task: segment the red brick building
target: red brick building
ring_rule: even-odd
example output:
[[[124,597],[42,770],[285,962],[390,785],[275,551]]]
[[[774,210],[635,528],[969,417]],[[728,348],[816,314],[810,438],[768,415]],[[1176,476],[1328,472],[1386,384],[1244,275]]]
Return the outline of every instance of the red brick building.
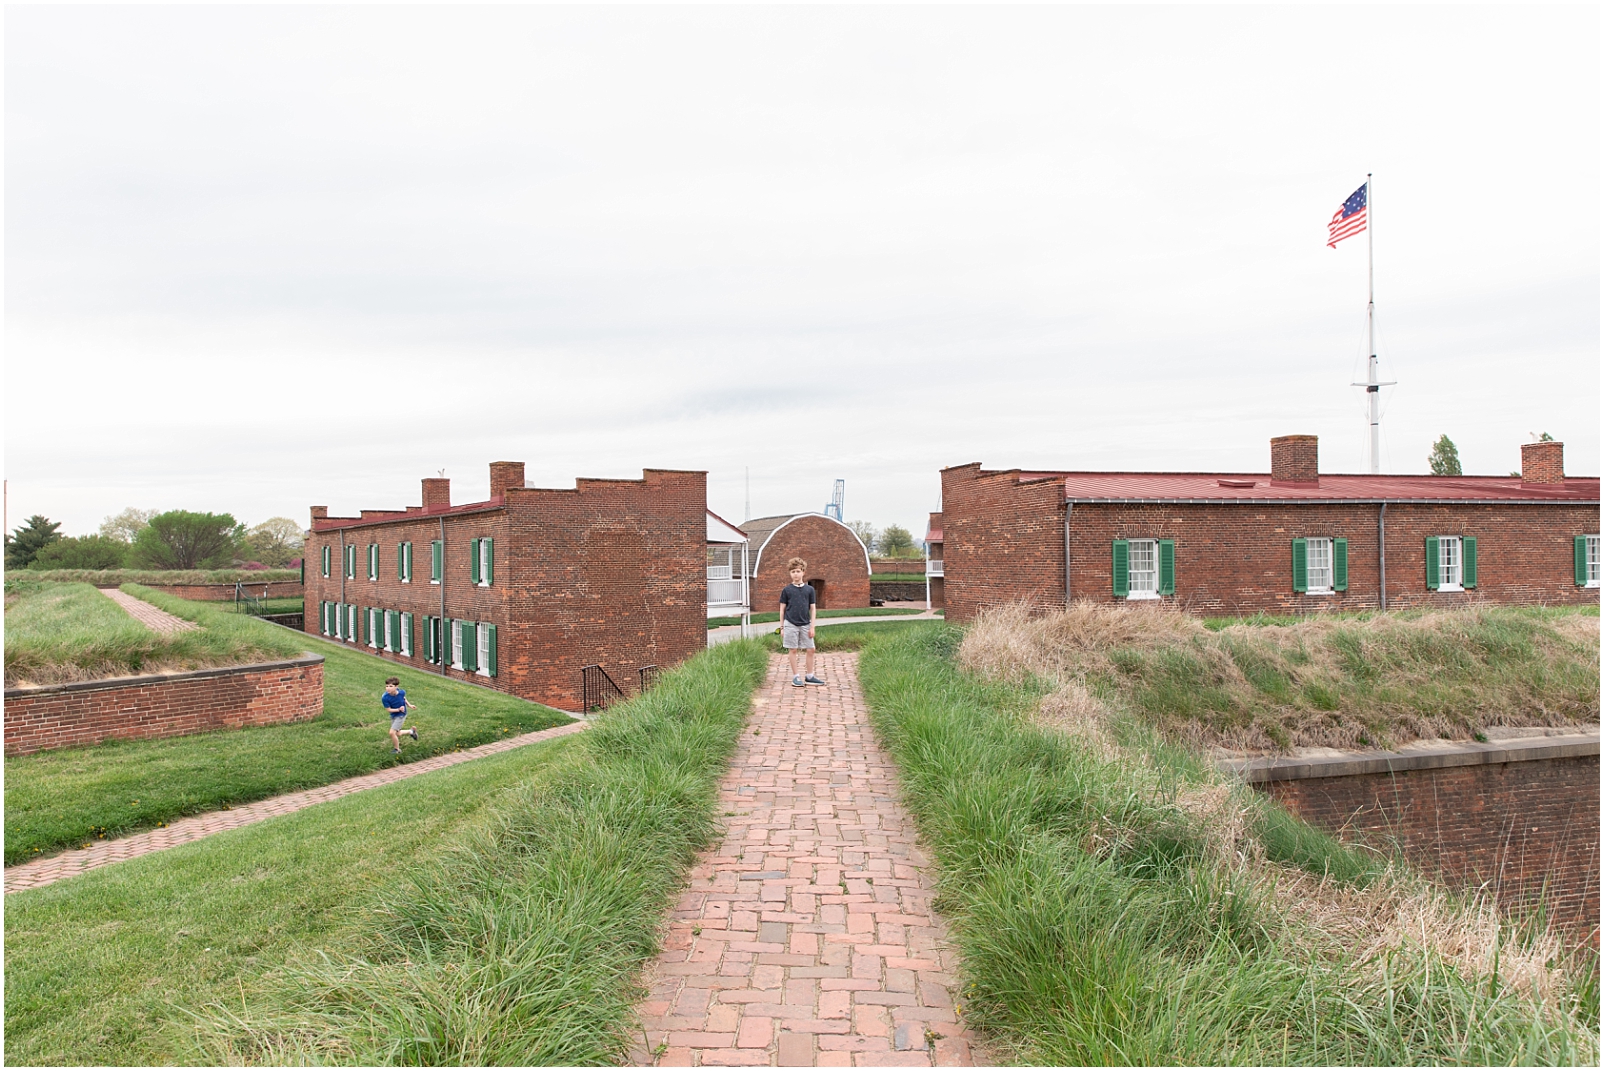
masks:
[[[802,557],[808,564],[806,582],[814,586],[819,609],[869,607],[871,566],[868,551],[855,533],[843,523],[823,514],[808,513],[765,517],[743,522],[741,529],[747,534],[752,550],[751,607],[754,612],[772,612],[778,608],[780,592],[790,581],[787,564],[792,557]]]
[[[578,480],[574,490],[527,488],[522,461],[491,463],[489,500],[453,506],[447,479],[422,480],[422,505],[398,510],[362,510],[360,517],[329,517],[327,507],[314,506],[306,548],[306,629],[357,645],[415,669],[463,679],[567,710],[583,706],[582,667],[595,664],[627,690],[634,687],[644,666],[671,667],[706,646],[706,481],[704,472],[646,470],[641,480]]]
[[[942,526],[942,513],[933,511],[929,516],[925,539],[926,545],[926,559],[925,566],[929,608],[934,609],[945,609],[944,548],[944,536]]]
[[[943,510],[930,521],[943,565],[943,595],[950,621],[968,620],[988,606],[1023,600],[1052,608],[1082,597],[1099,601],[1151,599],[1196,613],[1228,615],[1261,611],[1299,615],[1323,610],[1462,605],[1475,600],[1525,604],[1582,603],[1599,599],[1599,478],[1565,477],[1561,442],[1523,445],[1521,477],[1321,475],[1314,436],[1286,436],[1272,440],[1270,474],[986,471],[977,463],[942,470]]]

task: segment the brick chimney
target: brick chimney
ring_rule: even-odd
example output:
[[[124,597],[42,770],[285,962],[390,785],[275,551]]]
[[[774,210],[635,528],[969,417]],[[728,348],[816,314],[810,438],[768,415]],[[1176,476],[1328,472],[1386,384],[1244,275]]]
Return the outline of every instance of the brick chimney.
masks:
[[[329,514],[329,507],[325,506],[310,506],[310,517],[314,523],[318,520],[327,518]]]
[[[1312,435],[1289,435],[1271,438],[1271,486],[1314,487],[1319,486],[1318,463],[1318,438]]]
[[[1563,442],[1549,440],[1523,444],[1521,450],[1521,479],[1524,484],[1564,484]]]
[[[523,488],[525,481],[524,470],[526,465],[522,462],[501,461],[489,463],[491,498],[503,496],[508,488]]]
[[[424,512],[436,512],[450,508],[450,482],[448,478],[423,478],[422,483],[422,502]]]

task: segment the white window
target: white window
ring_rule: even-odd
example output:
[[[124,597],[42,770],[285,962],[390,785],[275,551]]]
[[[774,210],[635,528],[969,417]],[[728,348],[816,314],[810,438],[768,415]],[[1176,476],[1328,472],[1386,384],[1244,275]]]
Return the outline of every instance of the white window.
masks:
[[[1333,594],[1333,544],[1331,538],[1308,538],[1306,542],[1307,552],[1307,573],[1308,593],[1317,594]]]
[[[412,656],[413,652],[412,638],[413,624],[413,614],[403,612],[400,616],[400,632],[401,654],[408,657]]]
[[[1600,586],[1601,581],[1600,560],[1600,534],[1585,536],[1585,558],[1583,564],[1584,586],[1596,588]]]
[[[481,625],[477,630],[477,674],[483,676],[490,676],[490,629]]]
[[[382,636],[384,620],[382,611],[369,607],[367,614],[368,645],[376,649],[383,647]]]
[[[1439,559],[1439,591],[1463,591],[1463,550],[1460,536],[1443,536],[1438,539]]]
[[[379,564],[379,546],[376,544],[369,544],[367,551],[368,577],[369,581],[376,581],[378,578]]]
[[[1134,539],[1128,541],[1129,550],[1128,565],[1128,599],[1149,599],[1158,598],[1158,541],[1149,539]]]
[[[462,650],[462,621],[451,621],[451,668],[463,669]]]
[[[397,548],[398,558],[398,578],[403,583],[410,583],[412,576],[412,543],[410,541],[400,543]]]

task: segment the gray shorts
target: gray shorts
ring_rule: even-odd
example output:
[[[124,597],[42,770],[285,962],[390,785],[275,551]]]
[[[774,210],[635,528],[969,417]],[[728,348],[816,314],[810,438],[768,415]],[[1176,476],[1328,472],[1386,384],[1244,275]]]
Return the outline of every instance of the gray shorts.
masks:
[[[782,623],[782,646],[787,649],[813,649],[815,645],[814,639],[808,634],[810,625],[794,625],[787,621]]]
[[[401,730],[407,715],[404,711],[403,713],[391,715],[391,731]]]

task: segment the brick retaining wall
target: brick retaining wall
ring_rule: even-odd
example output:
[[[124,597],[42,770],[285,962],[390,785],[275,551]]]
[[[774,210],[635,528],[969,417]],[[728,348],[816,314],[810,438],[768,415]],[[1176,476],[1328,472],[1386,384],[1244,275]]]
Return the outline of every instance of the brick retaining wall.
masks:
[[[321,713],[323,702],[323,657],[309,654],[297,659],[249,665],[5,690],[4,733],[6,756],[65,747],[89,746],[113,739],[155,739],[217,730],[308,721]]]
[[[1456,884],[1489,888],[1503,907],[1525,906],[1545,896],[1552,925],[1569,938],[1599,946],[1599,736],[1594,734],[1474,743],[1420,745],[1403,751],[1340,755],[1332,757],[1263,759],[1225,764],[1304,820],[1341,836],[1383,846],[1397,845],[1411,862]]]

